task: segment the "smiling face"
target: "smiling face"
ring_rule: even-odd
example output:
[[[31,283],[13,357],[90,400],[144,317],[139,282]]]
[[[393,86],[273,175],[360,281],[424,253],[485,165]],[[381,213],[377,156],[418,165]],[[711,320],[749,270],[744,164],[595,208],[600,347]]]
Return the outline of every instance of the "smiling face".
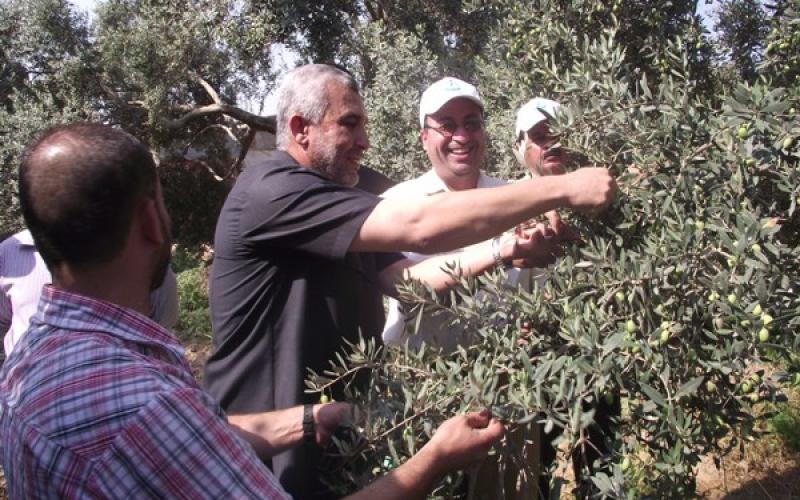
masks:
[[[567,157],[566,152],[561,148],[553,148],[549,147],[557,142],[557,138],[551,135],[547,121],[541,121],[527,132],[524,155],[525,164],[532,176],[560,175],[565,173],[565,165]]]
[[[353,186],[358,182],[358,171],[363,154],[369,146],[366,130],[366,114],[360,94],[333,80],[327,87],[328,106],[321,123],[309,125],[309,139],[308,154],[311,168],[321,173],[334,182],[342,185]]]
[[[486,140],[483,125],[481,108],[474,102],[466,98],[456,98],[443,105],[436,113],[428,115],[425,120],[425,127],[421,133],[422,144],[437,174],[451,190],[471,189],[476,187],[480,172],[486,153]],[[452,137],[446,137],[441,131],[452,131]]]

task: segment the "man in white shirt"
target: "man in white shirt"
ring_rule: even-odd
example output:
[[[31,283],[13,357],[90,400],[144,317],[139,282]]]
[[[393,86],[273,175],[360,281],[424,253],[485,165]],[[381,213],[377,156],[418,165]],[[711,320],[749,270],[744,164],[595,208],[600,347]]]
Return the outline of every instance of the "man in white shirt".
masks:
[[[9,237],[0,244],[0,332],[4,333],[3,341],[5,356],[10,354],[28,327],[30,319],[36,312],[43,285],[51,283],[51,275],[35,246],[29,230],[23,230]],[[178,303],[176,279],[170,268],[165,276],[163,283],[150,294],[151,308],[149,317],[170,330],[178,320]]]
[[[433,195],[437,193],[496,187],[506,184],[505,180],[490,177],[480,170],[486,159],[486,137],[483,120],[483,107],[478,90],[473,85],[452,77],[446,77],[434,83],[423,93],[420,104],[420,137],[433,169],[419,177],[396,185],[381,195],[387,199],[410,199]],[[422,317],[416,332],[408,332],[406,314],[398,300],[390,299],[387,321],[383,333],[384,343],[402,345],[406,343],[417,349],[422,342],[435,343],[447,350],[453,349],[458,343],[468,342],[467,333],[458,325],[448,325],[451,319],[446,313],[427,314]],[[511,264],[500,256],[508,254],[503,250],[522,236],[506,233],[488,241],[467,247],[453,253],[453,262],[461,268],[465,268],[473,255],[490,252],[496,255],[494,268]],[[552,262],[559,251],[563,227],[559,224],[553,228],[540,225],[529,228],[530,233],[521,237],[538,238],[539,259],[528,259],[527,265],[544,266]],[[520,270],[512,268],[509,272],[508,284],[515,286],[520,277]],[[406,252],[408,258],[415,261],[423,261],[432,255]],[[415,318],[407,318],[411,324],[415,324]]]

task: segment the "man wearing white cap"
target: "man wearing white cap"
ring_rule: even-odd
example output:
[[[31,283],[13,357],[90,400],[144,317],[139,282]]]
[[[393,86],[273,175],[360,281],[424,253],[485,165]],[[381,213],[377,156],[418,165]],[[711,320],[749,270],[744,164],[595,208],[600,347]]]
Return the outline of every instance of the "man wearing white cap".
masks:
[[[537,97],[529,101],[519,109],[516,120],[514,150],[515,157],[526,170],[531,178],[561,175],[566,173],[565,165],[568,158],[567,152],[557,145],[558,137],[553,135],[550,130],[549,121],[556,116],[560,108],[559,103],[549,99]],[[595,417],[595,424],[589,427],[589,444],[584,446],[582,452],[575,453],[573,457],[573,467],[576,478],[585,477],[584,466],[591,475],[593,468],[593,462],[608,451],[603,438],[611,433],[612,419],[620,414],[619,398],[615,398],[614,402],[610,404],[603,400],[594,405]],[[542,467],[547,469],[556,458],[556,450],[553,443],[560,433],[559,429],[555,428],[548,434],[543,435],[540,458]],[[542,475],[539,482],[540,493],[545,499],[549,496],[549,476]],[[520,286],[533,286],[522,282]]]
[[[478,90],[472,85],[456,78],[446,77],[432,84],[422,95],[419,114],[421,142],[432,164],[432,169],[420,177],[399,184],[382,194],[385,199],[412,199],[441,193],[502,186],[508,181],[488,176],[480,170],[486,159],[486,138],[483,121],[483,107]],[[459,343],[468,342],[467,335],[459,325],[449,325],[451,319],[447,314],[425,315],[417,325],[415,333],[407,331],[405,314],[398,300],[390,299],[389,311],[382,338],[388,344],[407,344],[418,348],[422,342],[434,343],[449,350]],[[468,247],[451,254],[454,264],[463,269],[469,267],[463,264],[471,258],[514,243],[516,238],[535,239],[538,253],[527,261],[528,265],[544,266],[552,262],[559,250],[560,238],[552,229],[541,225],[528,229],[520,234],[503,234],[491,240]],[[509,272],[509,284],[513,286],[520,278],[520,270],[512,268]],[[410,252],[405,254],[410,260],[420,262],[431,255]],[[498,259],[494,266],[472,269],[473,275],[507,263]]]
[[[566,152],[560,147],[553,147],[559,139],[551,134],[549,126],[549,119],[556,116],[560,107],[559,103],[549,99],[537,97],[528,102],[518,110],[516,122],[514,153],[519,162],[524,166],[532,177],[565,174]]]

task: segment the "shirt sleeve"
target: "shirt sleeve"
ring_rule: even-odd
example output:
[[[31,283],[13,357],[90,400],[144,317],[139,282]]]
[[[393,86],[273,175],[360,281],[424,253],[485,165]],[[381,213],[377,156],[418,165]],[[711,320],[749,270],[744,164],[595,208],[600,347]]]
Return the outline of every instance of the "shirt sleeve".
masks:
[[[178,318],[178,299],[176,277],[171,268],[167,268],[163,283],[156,289],[152,291],[150,295],[151,307],[150,317],[166,329],[172,329]]]
[[[90,490],[108,498],[140,498],[144,496],[159,498],[212,499],[221,498],[251,498],[284,499],[291,498],[256,455],[251,446],[236,435],[229,426],[221,410],[208,394],[198,388],[185,388],[159,395],[139,410],[136,416],[121,432],[102,460],[98,462],[90,476],[95,484]]]
[[[343,258],[365,220],[380,201],[379,197],[354,188],[350,188],[336,184],[307,169],[301,168],[291,168],[276,171],[248,187],[247,195],[243,202],[240,224],[240,231],[244,240],[257,247],[262,245],[306,252],[320,256],[332,258]]]

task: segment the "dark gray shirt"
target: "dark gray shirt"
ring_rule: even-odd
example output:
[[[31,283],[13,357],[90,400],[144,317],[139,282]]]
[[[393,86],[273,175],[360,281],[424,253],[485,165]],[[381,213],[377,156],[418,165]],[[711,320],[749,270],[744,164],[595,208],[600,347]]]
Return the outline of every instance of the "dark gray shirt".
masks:
[[[349,246],[365,220],[380,200],[377,196],[333,183],[314,171],[301,167],[285,152],[276,151],[266,162],[246,168],[237,180],[222,209],[215,234],[215,258],[211,273],[210,298],[214,350],[205,368],[204,384],[228,413],[255,412],[289,407],[317,399],[304,394],[304,381],[310,368],[321,374],[347,341],[356,341],[360,332],[379,341],[383,320],[382,298],[377,285],[378,272],[403,256],[399,254],[348,253]],[[273,469],[285,488],[297,498],[320,498],[311,492],[318,486],[315,459],[318,451],[304,446],[273,458]]]

